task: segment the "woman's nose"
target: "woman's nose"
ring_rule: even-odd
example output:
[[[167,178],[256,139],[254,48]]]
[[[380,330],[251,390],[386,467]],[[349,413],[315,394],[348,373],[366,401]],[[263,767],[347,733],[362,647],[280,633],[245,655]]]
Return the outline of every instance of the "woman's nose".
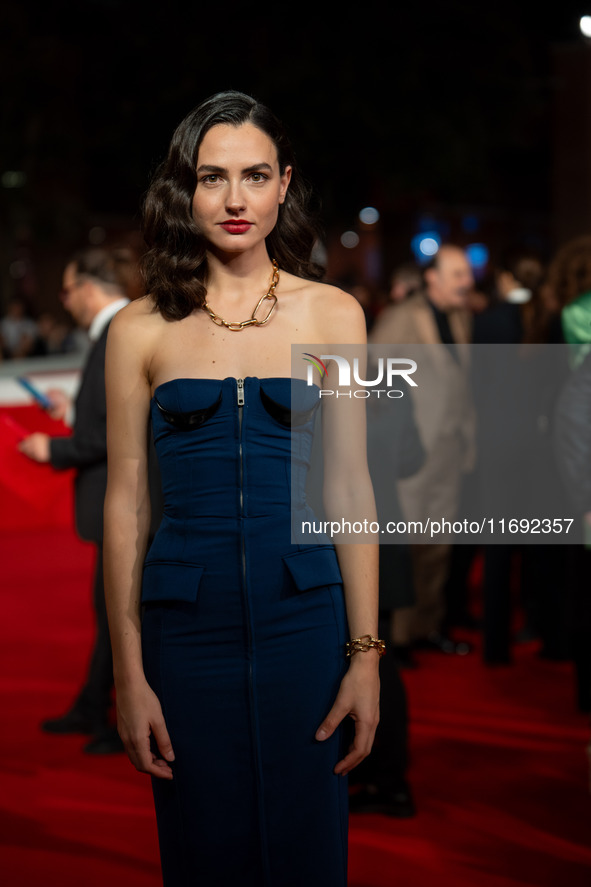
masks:
[[[237,212],[245,209],[245,202],[244,195],[240,186],[240,183],[230,183],[226,198],[226,208],[228,211]]]

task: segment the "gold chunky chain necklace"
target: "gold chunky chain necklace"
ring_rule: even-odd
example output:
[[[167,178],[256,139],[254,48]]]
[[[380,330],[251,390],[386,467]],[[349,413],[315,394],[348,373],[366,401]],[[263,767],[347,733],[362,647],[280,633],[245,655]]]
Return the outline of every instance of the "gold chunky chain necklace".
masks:
[[[208,303],[205,301],[202,307],[209,315],[214,323],[219,326],[223,326],[232,331],[239,331],[250,325],[260,326],[266,324],[272,315],[277,305],[277,297],[275,294],[275,290],[279,282],[280,274],[278,265],[275,259],[272,259],[273,272],[270,286],[266,294],[259,299],[249,319],[237,322],[226,320],[212,310]],[[256,315],[260,307],[265,300],[272,300],[272,304],[268,311],[264,319],[258,319]]]

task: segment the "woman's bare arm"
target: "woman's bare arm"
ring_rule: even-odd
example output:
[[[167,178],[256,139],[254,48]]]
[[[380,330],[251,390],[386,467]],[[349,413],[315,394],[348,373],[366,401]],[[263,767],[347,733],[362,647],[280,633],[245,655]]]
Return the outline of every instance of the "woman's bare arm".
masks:
[[[133,304],[113,318],[108,335],[106,365],[108,477],[104,511],[104,550],[105,590],[112,646],[117,705],[118,729],[131,759],[138,770],[171,779],[172,771],[166,762],[175,759],[158,700],[145,679],[142,662],[140,614],[141,579],[150,525],[150,506],[147,467],[147,434],[150,399],[150,385],[148,375],[150,349],[154,338],[152,329],[140,307]],[[155,737],[161,756],[153,755],[150,746],[150,734]]]
[[[324,484],[323,495],[327,518],[332,521],[376,521],[375,503],[366,454],[365,400],[344,396],[323,398]],[[353,655],[333,707],[318,730],[317,738],[321,739],[331,734],[347,714],[356,722],[354,742],[345,758],[336,765],[335,773],[346,774],[370,753],[379,717],[379,686],[377,649]],[[342,575],[349,630],[352,638],[368,635],[377,636],[378,618],[378,548],[376,539],[370,531],[361,536],[349,535],[346,541],[334,540]],[[332,342],[356,346],[348,349],[341,349],[352,365],[353,356],[358,356],[361,374],[365,369],[365,321],[362,310],[352,298],[342,294],[342,304],[327,313],[331,318]],[[336,391],[336,367],[333,367],[333,379],[328,387]]]

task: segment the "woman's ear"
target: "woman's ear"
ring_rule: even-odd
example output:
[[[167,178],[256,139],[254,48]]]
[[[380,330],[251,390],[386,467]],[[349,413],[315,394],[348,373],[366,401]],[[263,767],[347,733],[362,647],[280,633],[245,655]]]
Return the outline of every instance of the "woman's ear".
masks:
[[[284,203],[290,181],[291,180],[292,168],[291,166],[286,166],[280,180],[280,184],[279,203],[282,204]]]

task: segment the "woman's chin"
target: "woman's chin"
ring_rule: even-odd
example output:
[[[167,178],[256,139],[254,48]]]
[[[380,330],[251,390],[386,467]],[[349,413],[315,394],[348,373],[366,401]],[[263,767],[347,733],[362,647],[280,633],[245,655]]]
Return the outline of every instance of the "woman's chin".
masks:
[[[247,253],[256,253],[260,250],[267,254],[267,249],[265,240],[248,241],[244,239],[233,238],[230,242],[220,243],[214,243],[210,242],[207,251],[221,259],[224,257],[234,258]]]

